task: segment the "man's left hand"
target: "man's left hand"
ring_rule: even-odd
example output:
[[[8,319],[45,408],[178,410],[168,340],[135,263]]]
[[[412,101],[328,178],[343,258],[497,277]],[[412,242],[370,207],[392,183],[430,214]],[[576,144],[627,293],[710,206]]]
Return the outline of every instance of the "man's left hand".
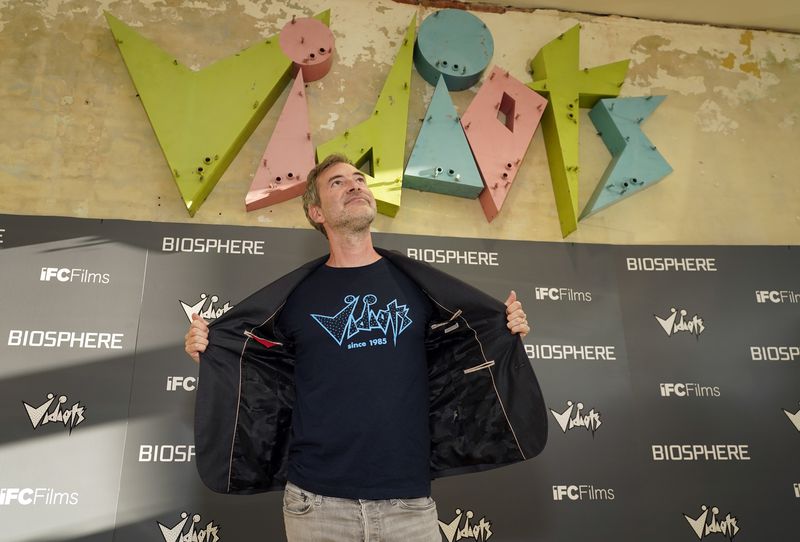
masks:
[[[528,323],[525,312],[522,309],[522,304],[517,298],[515,291],[513,289],[505,302],[507,317],[507,326],[513,335],[519,333],[522,338],[523,338],[532,330]]]

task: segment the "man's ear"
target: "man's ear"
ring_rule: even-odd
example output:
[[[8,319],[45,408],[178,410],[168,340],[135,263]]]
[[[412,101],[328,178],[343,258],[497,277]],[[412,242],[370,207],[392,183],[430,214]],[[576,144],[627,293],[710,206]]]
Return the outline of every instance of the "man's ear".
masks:
[[[310,205],[308,209],[309,209],[309,216],[317,223],[321,224],[325,222],[324,216],[320,207],[316,205]]]

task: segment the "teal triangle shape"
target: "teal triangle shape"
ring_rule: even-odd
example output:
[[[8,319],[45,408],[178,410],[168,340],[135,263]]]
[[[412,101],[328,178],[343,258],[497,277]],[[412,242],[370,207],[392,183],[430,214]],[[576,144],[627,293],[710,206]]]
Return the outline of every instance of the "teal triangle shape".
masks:
[[[477,197],[483,189],[484,185],[445,82],[444,78],[440,76],[403,176],[403,187],[473,199]]]
[[[612,156],[610,163],[581,214],[581,220],[624,199],[654,184],[673,171],[672,168],[642,131],[641,125],[664,100],[666,96],[649,96],[606,99],[602,99],[591,109],[589,116]]]

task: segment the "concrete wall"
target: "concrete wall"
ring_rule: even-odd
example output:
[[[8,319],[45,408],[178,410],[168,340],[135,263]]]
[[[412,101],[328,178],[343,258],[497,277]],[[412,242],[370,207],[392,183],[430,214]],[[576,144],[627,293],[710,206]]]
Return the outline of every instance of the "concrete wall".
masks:
[[[318,145],[369,116],[410,16],[416,12],[420,21],[431,11],[386,0],[309,0],[304,2],[202,1],[136,3],[107,1],[0,1],[0,213],[28,214],[309,228],[298,200],[249,213],[244,212],[244,197],[285,98],[285,93],[254,133],[194,219],[188,216],[102,13],[110,11],[192,67],[200,68],[279,30],[293,15],[310,15],[330,7],[338,54],[333,68],[325,78],[308,86],[313,140]],[[567,241],[660,244],[800,244],[800,35],[664,23],[615,17],[598,17],[542,10],[531,13],[476,14],[488,24],[495,41],[494,62],[528,83],[527,64],[540,47],[577,22],[583,23],[581,47],[582,67],[628,58],[633,59],[622,96],[668,94],[666,102],[644,123],[644,130],[676,171],[655,186],[584,221]],[[502,214],[488,225],[477,202],[405,190],[401,209],[395,219],[378,216],[376,231],[440,235],[556,241],[561,239],[542,137],[537,132]],[[608,153],[583,110],[581,111],[581,208],[609,162]],[[413,73],[407,149],[409,154],[433,89]],[[477,89],[452,94],[462,113]]]

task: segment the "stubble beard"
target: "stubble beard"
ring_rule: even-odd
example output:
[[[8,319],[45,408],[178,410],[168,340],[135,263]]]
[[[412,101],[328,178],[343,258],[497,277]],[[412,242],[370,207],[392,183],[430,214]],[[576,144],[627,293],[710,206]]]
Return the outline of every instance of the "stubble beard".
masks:
[[[345,212],[340,216],[334,225],[336,228],[346,234],[359,234],[368,231],[376,215],[376,209],[370,204],[368,208],[364,210],[358,209],[354,209],[358,212]]]
[[[339,224],[340,229],[347,233],[358,234],[368,231],[373,221],[375,216],[374,212],[358,214],[357,216],[344,216]]]

